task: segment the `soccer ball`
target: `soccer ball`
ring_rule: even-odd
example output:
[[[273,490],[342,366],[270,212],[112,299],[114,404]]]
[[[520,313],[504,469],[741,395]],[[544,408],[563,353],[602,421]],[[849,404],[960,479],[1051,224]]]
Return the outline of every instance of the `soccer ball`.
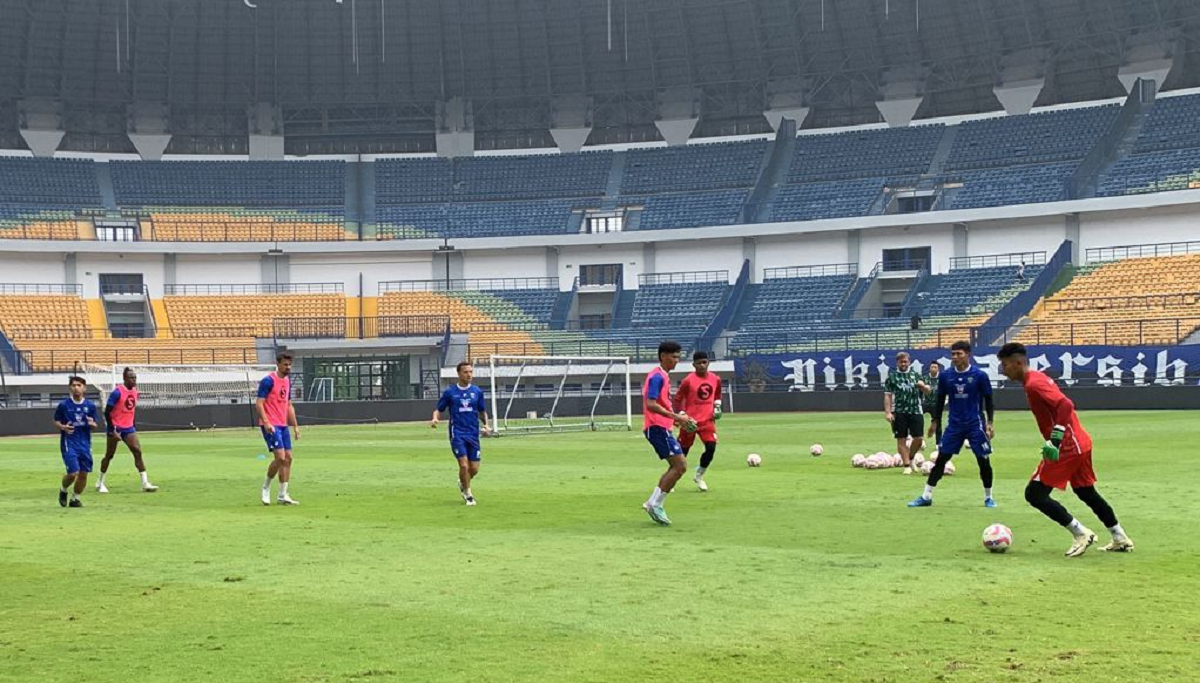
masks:
[[[985,548],[993,553],[1003,553],[1007,551],[1012,543],[1013,539],[1012,532],[1008,527],[1001,524],[993,524],[985,529],[982,536],[982,543]]]
[[[752,453],[747,456],[746,461],[748,466],[753,467],[758,467],[762,464],[762,459],[760,455],[756,453]]]
[[[823,448],[821,444],[817,443],[810,446],[810,454],[815,457],[823,455]]]

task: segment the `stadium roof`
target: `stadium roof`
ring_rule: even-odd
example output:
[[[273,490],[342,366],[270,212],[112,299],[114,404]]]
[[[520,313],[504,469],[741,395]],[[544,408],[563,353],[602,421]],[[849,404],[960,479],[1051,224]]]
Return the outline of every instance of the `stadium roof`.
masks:
[[[690,100],[700,120],[693,137],[770,132],[763,112],[780,95],[811,108],[804,128],[879,122],[876,102],[898,72],[914,74],[922,99],[917,118],[1000,110],[993,88],[1014,60],[1026,59],[1047,79],[1036,104],[1072,102],[1124,95],[1116,74],[1143,37],[1162,43],[1175,61],[1164,88],[1200,86],[1200,2],[1191,0],[291,0],[0,0],[0,148],[23,148],[18,130],[23,101],[52,102],[66,135],[60,150],[134,152],[127,134],[132,107],[160,107],[173,137],[167,153],[245,153],[249,105],[263,102],[278,108],[289,154],[432,151],[440,109],[455,97],[470,103],[477,149],[552,147],[549,131],[560,103],[584,101],[592,131],[588,144],[656,140],[664,92]]]

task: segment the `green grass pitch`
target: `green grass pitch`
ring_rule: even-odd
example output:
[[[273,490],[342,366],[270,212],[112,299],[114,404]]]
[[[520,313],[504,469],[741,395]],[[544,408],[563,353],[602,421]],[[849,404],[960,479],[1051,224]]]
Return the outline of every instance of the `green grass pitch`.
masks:
[[[675,525],[657,528],[639,508],[663,468],[637,431],[486,439],[476,508],[462,506],[444,433],[419,424],[306,428],[297,446],[292,492],[301,508],[263,507],[257,499],[265,464],[260,436],[254,430],[142,434],[150,473],[161,492],[141,494],[129,455],[122,449],[109,475],[110,494],[85,493],[83,509],[59,509],[55,495],[61,467],[55,438],[0,439],[0,682],[261,681],[1044,681],[1193,680],[1200,669],[1200,537],[1191,532],[1200,513],[1195,476],[1200,427],[1194,413],[1113,412],[1082,415],[1096,442],[1100,486],[1138,546],[1134,554],[1065,559],[1070,535],[1028,507],[1021,496],[1040,442],[1029,414],[1007,412],[998,417],[996,510],[984,509],[974,461],[960,457],[958,474],[944,480],[931,510],[904,507],[921,489],[921,477],[850,468],[849,455],[889,448],[890,436],[881,414],[730,415],[721,424],[721,446],[703,495],[686,478],[666,504]],[[980,547],[981,531],[995,521],[1013,528],[1015,544],[1007,555],[991,555]],[[1056,494],[1084,523],[1108,537],[1087,508],[1069,494]],[[763,454],[763,468],[745,467],[748,452]],[[808,445],[820,441],[826,456],[809,457]]]

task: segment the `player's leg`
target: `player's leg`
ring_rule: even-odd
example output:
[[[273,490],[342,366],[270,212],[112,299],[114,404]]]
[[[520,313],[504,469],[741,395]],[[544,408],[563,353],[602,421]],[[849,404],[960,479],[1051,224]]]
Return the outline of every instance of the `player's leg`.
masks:
[[[955,429],[947,429],[939,448],[939,456],[932,468],[928,477],[923,493],[917,498],[908,503],[908,507],[926,507],[932,505],[933,492],[945,473],[946,464],[960,451],[967,438],[962,431]]]
[[[969,437],[970,445],[978,464],[980,478],[984,491],[984,506],[991,508],[997,507],[993,495],[994,472],[990,458],[992,451],[991,442],[981,427],[972,431]]]
[[[1064,489],[1072,474],[1075,465],[1071,462],[1042,460],[1026,488],[1025,497],[1029,504],[1069,531],[1073,537],[1073,542],[1065,554],[1069,557],[1075,557],[1083,554],[1096,538],[1095,534],[1071,515],[1068,510],[1050,496],[1054,488]]]
[[[908,416],[903,414],[894,414],[892,423],[891,424],[893,435],[896,440],[896,451],[901,457],[905,474],[911,474],[911,452],[908,445],[907,438],[909,431]]]
[[[1074,494],[1092,510],[1112,535],[1112,541],[1100,549],[1107,552],[1130,552],[1135,548],[1132,541],[1124,531],[1110,505],[1093,486],[1073,487]]]
[[[67,507],[71,489],[78,473],[77,471],[72,471],[68,469],[67,473],[61,478],[60,489],[58,499],[60,506]]]
[[[697,468],[694,480],[700,491],[704,492],[708,492],[708,486],[704,478],[704,475],[714,459],[717,446],[714,434],[711,439],[702,441],[704,445],[704,450],[701,455],[700,464]]]
[[[150,483],[143,458],[143,453],[139,437],[136,432],[130,431],[121,437],[133,456],[136,470],[139,472],[142,488],[144,492],[154,492],[158,490],[158,487]]]
[[[278,503],[286,505],[298,505],[299,501],[290,497],[289,491],[290,477],[293,460],[293,455],[289,442],[283,452],[283,457],[281,465],[278,472],[280,484],[279,493],[277,499]]]
[[[908,435],[912,439],[907,445],[909,457],[909,464],[914,456],[921,451],[924,445],[924,418],[923,414],[909,415]],[[905,473],[909,472],[906,465]]]
[[[79,453],[77,458],[79,469],[74,479],[73,488],[73,494],[68,507],[82,507],[82,503],[80,499],[81,494],[85,491],[89,474],[93,468],[93,461],[90,451],[84,451]]]
[[[670,431],[661,427],[652,427],[646,430],[645,435],[660,459],[667,462],[668,468],[660,478],[658,484],[647,501],[643,504],[643,508],[655,522],[664,525],[669,525],[670,521],[666,514],[663,506],[667,495],[686,471],[687,463],[681,446]]]
[[[100,464],[100,472],[97,484],[97,493],[108,493],[106,486],[106,477],[109,466],[116,452],[118,446],[121,441],[120,437],[114,432],[109,432],[106,436],[106,449],[105,454]]]

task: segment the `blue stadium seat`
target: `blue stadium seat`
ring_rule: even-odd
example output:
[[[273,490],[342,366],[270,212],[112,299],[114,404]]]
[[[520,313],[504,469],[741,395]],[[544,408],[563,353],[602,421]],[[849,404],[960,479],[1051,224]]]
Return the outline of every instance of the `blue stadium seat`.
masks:
[[[823,180],[882,177],[889,175],[908,175],[924,173],[929,167],[945,129],[943,125],[924,125],[912,127],[857,131],[831,134],[802,135],[797,139],[788,174],[788,183],[799,183]]]
[[[771,218],[775,221],[801,221],[825,219],[865,215],[883,190],[884,180],[880,178],[810,183],[781,187],[772,207]]]
[[[682,192],[711,189],[734,188],[748,188],[754,185],[767,148],[767,140],[755,140],[738,142],[699,144],[627,151],[620,190],[622,195],[643,195],[661,192]]]
[[[252,207],[326,207],[343,205],[345,198],[345,163],[338,161],[115,161],[110,163],[114,189],[118,204],[124,206]]]
[[[1027,164],[1063,162],[1083,158],[1112,124],[1120,108],[1114,104],[1094,107],[1009,116],[966,122],[959,125],[952,149],[944,168],[950,170],[989,168]]]
[[[967,171],[947,176],[949,182],[962,182],[962,187],[950,197],[946,209],[963,209],[1058,201],[1066,198],[1065,186],[1076,166],[1076,162],[1067,162],[975,171]]]
[[[0,205],[24,205],[26,211],[32,208],[84,208],[101,206],[101,198],[92,160],[45,159],[35,158],[0,158]]]

